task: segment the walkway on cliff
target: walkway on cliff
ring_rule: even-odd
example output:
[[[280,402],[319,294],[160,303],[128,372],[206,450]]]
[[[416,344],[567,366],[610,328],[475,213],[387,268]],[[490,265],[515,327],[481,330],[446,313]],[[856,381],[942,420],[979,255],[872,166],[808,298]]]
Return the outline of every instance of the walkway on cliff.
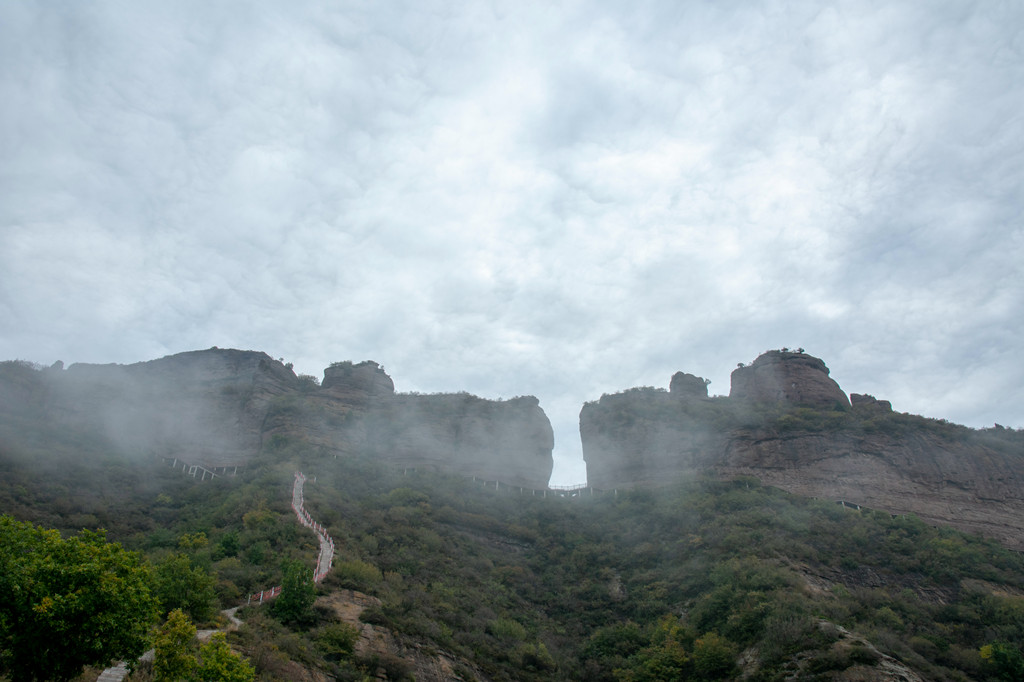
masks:
[[[292,508],[301,524],[306,527],[311,528],[318,537],[320,549],[316,566],[314,570],[314,582],[320,582],[327,574],[333,565],[334,549],[334,541],[323,526],[314,521],[304,507],[304,485],[307,479],[301,472],[296,472],[293,485]],[[123,661],[106,669],[97,677],[97,682],[121,682],[128,674],[127,662]],[[280,594],[281,586],[275,587],[249,595],[245,604],[260,604]],[[234,616],[238,606],[222,611],[230,623],[222,630],[227,631],[237,628],[242,622]],[[197,632],[197,636],[200,641],[208,640],[216,630],[202,630]],[[153,650],[148,650],[139,660],[152,659]]]

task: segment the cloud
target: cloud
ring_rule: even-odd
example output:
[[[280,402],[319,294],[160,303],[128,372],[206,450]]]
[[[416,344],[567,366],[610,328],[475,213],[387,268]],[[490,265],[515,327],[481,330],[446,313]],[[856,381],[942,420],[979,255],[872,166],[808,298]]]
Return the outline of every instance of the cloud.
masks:
[[[801,346],[825,359],[844,388],[893,400],[895,408],[969,423],[1022,425],[1021,296],[1023,145],[1018,116],[1024,60],[1015,32],[1024,11],[1012,4],[864,2],[827,6],[799,3],[572,3],[567,5],[423,2],[403,5],[230,3],[9,5],[0,8],[0,143],[0,356],[38,360],[128,362],[211,345],[262,349],[314,374],[333,360],[372,358],[385,364],[400,390],[467,390],[491,397],[536,393],[555,424],[559,470],[579,473],[576,417],[582,401],[638,384],[665,385],[677,369],[710,377],[712,393],[728,393],[729,369],[769,348]]]

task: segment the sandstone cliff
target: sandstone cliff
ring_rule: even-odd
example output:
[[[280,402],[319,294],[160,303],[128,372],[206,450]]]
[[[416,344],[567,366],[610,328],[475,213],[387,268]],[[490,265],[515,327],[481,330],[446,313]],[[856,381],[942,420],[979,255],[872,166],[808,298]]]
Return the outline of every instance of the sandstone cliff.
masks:
[[[65,370],[45,370],[41,377],[46,393],[44,416],[57,427],[99,432],[125,451],[177,458],[211,468],[241,463],[260,448],[262,423],[269,403],[277,396],[296,390],[296,376],[280,362],[258,352],[212,349],[179,354],[156,360],[128,365],[73,364]]]
[[[171,458],[212,469],[244,465],[260,452],[271,452],[290,443],[333,455],[375,457],[401,466],[434,468],[534,488],[546,488],[552,468],[553,429],[535,397],[525,397],[496,402],[464,394],[427,396],[395,394],[393,381],[376,362],[338,362],[326,368],[321,386],[312,377],[297,377],[291,368],[261,352],[213,348],[130,365],[74,365],[38,371],[19,363],[6,363],[0,375],[0,422],[19,419],[74,433],[95,433],[127,452]]]
[[[706,398],[693,391],[634,389],[586,404],[580,414],[580,429],[590,485],[604,489],[656,484],[708,471],[724,476],[750,475],[788,491],[896,513],[913,513],[932,523],[946,524],[996,538],[1009,546],[1024,548],[1024,433],[1005,429],[974,430],[941,421],[892,412],[889,402],[855,394],[852,406],[821,360],[803,354],[774,351],[733,372],[730,397]]]

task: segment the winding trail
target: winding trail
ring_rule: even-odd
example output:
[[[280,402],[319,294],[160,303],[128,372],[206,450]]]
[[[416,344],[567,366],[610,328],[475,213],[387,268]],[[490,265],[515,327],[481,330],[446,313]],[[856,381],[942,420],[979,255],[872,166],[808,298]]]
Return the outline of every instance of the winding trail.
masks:
[[[319,582],[325,577],[332,567],[334,554],[334,542],[324,527],[315,521],[305,509],[303,491],[307,478],[300,472],[296,472],[293,487],[292,508],[301,524],[313,530],[319,539],[320,550],[313,578],[315,582]],[[280,595],[281,585],[249,595],[245,604],[258,604]]]
[[[296,472],[293,487],[292,508],[301,524],[313,530],[318,537],[320,548],[316,567],[314,571],[314,582],[320,582],[332,568],[334,553],[334,541],[323,526],[314,521],[304,507],[303,487],[307,479],[301,472]],[[128,663],[123,661],[106,669],[97,677],[97,682],[122,682],[128,674]],[[246,604],[260,604],[280,594],[281,585],[248,596]],[[238,628],[243,623],[234,615],[239,607],[234,607],[221,612],[228,618],[229,624],[221,630],[228,631]],[[207,641],[217,630],[201,630],[196,633],[199,641]],[[150,649],[139,660],[152,659],[154,651]]]
[[[301,524],[310,528],[317,534],[320,544],[320,552],[316,568],[314,572],[314,582],[320,582],[330,570],[333,564],[334,548],[334,542],[324,527],[314,521],[303,506],[303,489],[306,478],[301,472],[296,472],[293,488],[293,496],[292,507],[295,511]]]

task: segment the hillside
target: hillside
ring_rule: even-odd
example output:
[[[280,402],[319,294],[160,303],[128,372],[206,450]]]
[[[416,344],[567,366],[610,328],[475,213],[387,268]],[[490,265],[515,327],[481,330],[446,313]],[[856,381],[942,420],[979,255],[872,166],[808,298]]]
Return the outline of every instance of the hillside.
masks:
[[[288,506],[294,469],[307,472],[306,507],[325,525],[338,546],[335,567],[319,589],[318,605],[305,621],[283,622],[264,607],[242,610],[246,624],[231,638],[266,680],[361,680],[367,673],[391,680],[662,680],[666,679],[829,680],[997,680],[1004,671],[982,649],[1019,657],[1018,643],[1024,639],[1024,557],[993,542],[924,524],[918,518],[849,509],[833,503],[797,497],[752,480],[680,479],[654,489],[565,497],[499,491],[464,478],[428,472],[409,472],[365,458],[337,458],[293,445],[257,461],[238,477],[199,481],[156,463],[122,465],[108,458],[85,462],[69,474],[54,466],[40,479],[30,467],[9,465],[0,485],[0,498],[36,496],[20,513],[73,524],[97,504],[90,492],[97,481],[119,471],[124,480],[148,480],[148,488],[108,496],[101,505],[114,521],[111,538],[146,553],[157,567],[184,553],[194,568],[212,574],[220,606],[237,605],[248,592],[279,583],[281,560],[296,557],[312,568],[316,553],[315,536],[299,526]],[[339,645],[338,633],[353,632],[352,645]],[[19,491],[9,490],[10,472],[17,471]],[[64,492],[58,498],[42,494],[56,487]]]
[[[704,382],[694,375],[676,374],[669,391],[650,388],[631,389],[584,405],[580,415],[580,430],[590,485],[607,489],[654,485],[681,475],[712,471],[725,478],[748,475],[793,493],[901,514],[912,513],[931,523],[944,524],[996,538],[1008,546],[1024,549],[1024,432],[998,427],[980,430],[893,411],[888,402],[857,394],[849,398],[829,375],[825,363],[801,352],[772,351],[733,372],[729,397],[708,397]]]

